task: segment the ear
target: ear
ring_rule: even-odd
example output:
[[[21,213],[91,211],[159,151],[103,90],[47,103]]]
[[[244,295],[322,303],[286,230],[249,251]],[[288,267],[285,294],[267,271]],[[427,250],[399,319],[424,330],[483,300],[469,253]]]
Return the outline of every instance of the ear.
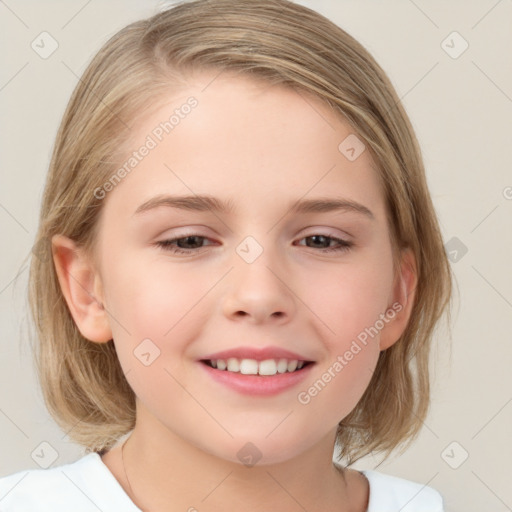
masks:
[[[94,342],[103,343],[112,339],[112,333],[106,312],[103,305],[104,299],[101,278],[82,250],[70,239],[62,235],[54,235],[52,239],[52,253],[61,289],[72,316],[80,332],[85,338]]]
[[[398,340],[405,330],[407,326],[415,300],[417,281],[417,267],[415,257],[411,249],[403,249],[402,253],[400,269],[395,279],[392,301],[388,308],[386,315],[389,320],[381,331],[380,342],[380,351],[385,350],[394,344]]]

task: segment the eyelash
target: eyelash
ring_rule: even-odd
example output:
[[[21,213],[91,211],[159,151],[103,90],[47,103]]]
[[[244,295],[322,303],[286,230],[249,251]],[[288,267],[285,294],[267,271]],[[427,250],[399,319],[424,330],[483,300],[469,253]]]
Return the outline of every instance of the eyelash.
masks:
[[[172,245],[176,242],[190,238],[208,239],[206,238],[208,237],[192,234],[186,236],[155,242],[157,246],[166,251],[176,254],[190,254],[197,251],[202,248],[190,249],[183,249]],[[337,252],[341,253],[349,251],[354,244],[350,242],[331,236],[319,234],[312,234],[302,238],[304,239],[319,236],[329,240],[333,240],[339,243],[339,247],[319,249],[319,252],[326,253]]]

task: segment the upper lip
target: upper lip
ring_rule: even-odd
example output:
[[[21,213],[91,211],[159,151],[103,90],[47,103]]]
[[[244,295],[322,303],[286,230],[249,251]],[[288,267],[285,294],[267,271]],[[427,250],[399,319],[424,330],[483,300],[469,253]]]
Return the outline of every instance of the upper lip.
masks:
[[[230,358],[245,359],[251,359],[261,361],[271,359],[282,359],[304,361],[312,361],[312,359],[303,356],[294,352],[282,348],[270,346],[270,347],[261,348],[247,347],[239,347],[214,353],[202,358],[202,360],[226,360]]]

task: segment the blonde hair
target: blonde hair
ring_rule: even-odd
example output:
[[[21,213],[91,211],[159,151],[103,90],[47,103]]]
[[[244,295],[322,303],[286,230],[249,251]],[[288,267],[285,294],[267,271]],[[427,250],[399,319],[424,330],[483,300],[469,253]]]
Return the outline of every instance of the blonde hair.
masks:
[[[416,296],[409,322],[400,340],[381,353],[371,382],[353,411],[339,423],[336,441],[349,465],[371,452],[390,452],[399,445],[416,437],[428,412],[430,400],[429,357],[436,324],[451,300],[452,277],[436,215],[428,190],[421,154],[413,129],[390,80],[364,47],[338,26],[312,10],[285,0],[197,0],[180,4],[148,19],[132,23],[113,36],[92,60],[73,93],[57,134],[42,202],[39,227],[30,268],[29,301],[39,340],[33,351],[47,409],[72,440],[86,447],[86,451],[105,451],[135,427],[135,396],[124,376],[112,341],[95,344],[82,336],[74,322],[60,288],[52,256],[51,239],[56,233],[68,236],[92,256],[102,201],[92,193],[112,176],[123,153],[131,126],[144,110],[194,69],[233,72],[314,95],[352,126],[376,162],[384,190],[396,273],[399,268],[400,249],[411,248],[416,260],[418,276]]]

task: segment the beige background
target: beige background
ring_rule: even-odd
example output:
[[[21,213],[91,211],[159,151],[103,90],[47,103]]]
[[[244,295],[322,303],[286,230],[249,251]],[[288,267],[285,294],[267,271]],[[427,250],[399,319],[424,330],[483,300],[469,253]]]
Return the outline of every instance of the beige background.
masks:
[[[467,252],[452,263],[460,293],[455,295],[452,342],[445,328],[438,332],[434,362],[432,407],[420,437],[406,453],[380,464],[377,470],[433,486],[443,494],[447,511],[512,511],[511,461],[512,389],[511,383],[512,347],[510,329],[512,306],[512,276],[510,270],[512,239],[512,129],[512,60],[511,1],[342,0],[304,1],[298,2],[313,8],[335,21],[368,48],[390,77],[409,114],[423,150],[429,184],[448,248],[466,246]],[[33,368],[26,332],[27,310],[26,300],[27,264],[38,222],[38,211],[48,162],[58,124],[71,93],[90,58],[111,35],[131,21],[154,14],[160,4],[155,1],[34,1],[7,0],[0,3],[0,47],[4,49],[0,71],[1,145],[0,223],[2,246],[0,273],[0,476],[39,466],[31,456],[46,441],[45,453],[57,452],[52,467],[74,461],[83,454],[82,448],[70,442],[49,416],[43,404]],[[30,46],[43,30],[49,32],[60,46],[51,56],[44,60]],[[368,458],[356,464],[356,468],[376,468],[381,459]],[[449,36],[455,30],[470,45],[458,58],[452,58],[464,42],[457,36]]]

